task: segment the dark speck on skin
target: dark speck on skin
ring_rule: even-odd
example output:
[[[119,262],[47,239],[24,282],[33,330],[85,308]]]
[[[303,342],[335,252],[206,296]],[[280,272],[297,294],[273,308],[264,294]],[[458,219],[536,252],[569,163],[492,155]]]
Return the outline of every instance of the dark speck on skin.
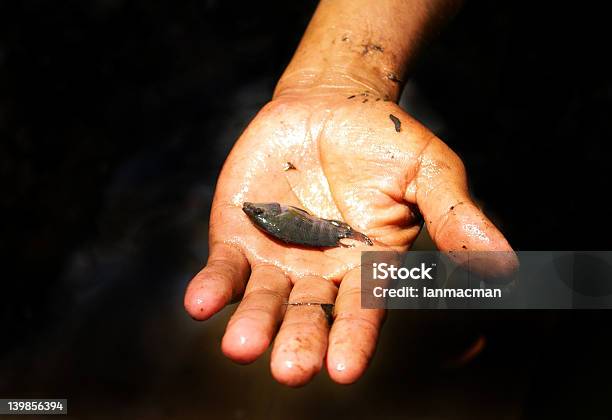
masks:
[[[463,250],[464,249],[466,249],[468,248],[464,245],[462,245]]]
[[[362,54],[365,55],[372,51],[380,52],[380,53],[384,52],[384,48],[381,46],[377,44],[364,44]]]
[[[356,95],[352,95],[347,98],[348,99],[352,99],[356,97]]]
[[[367,98],[363,100],[362,103],[365,103],[369,100]]]
[[[285,171],[292,170],[296,170],[297,168],[289,161],[284,164],[283,169]]]
[[[451,206],[450,208],[451,212],[454,208],[454,206]]]
[[[389,114],[389,117],[393,123],[396,132],[400,132],[401,130],[401,121],[397,117],[392,114]]]
[[[397,77],[398,76],[393,73],[388,73],[387,75],[387,79],[393,82],[398,83],[402,83],[402,80]]]

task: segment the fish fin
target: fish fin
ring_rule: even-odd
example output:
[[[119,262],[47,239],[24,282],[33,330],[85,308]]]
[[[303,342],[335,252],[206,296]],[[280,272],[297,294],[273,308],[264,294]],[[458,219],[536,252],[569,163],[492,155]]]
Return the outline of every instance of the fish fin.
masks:
[[[353,229],[346,223],[338,220],[330,219],[324,219],[331,223],[333,225],[337,227],[344,227],[350,231]]]
[[[310,216],[310,212],[309,214],[306,210],[293,206],[287,206],[288,209],[293,210],[300,213]]]
[[[360,232],[353,230],[352,229],[349,236],[347,237],[366,244],[373,247],[373,243],[371,239],[366,235]]]
[[[349,237],[345,237],[347,238],[342,238],[338,241],[338,245],[341,247],[346,248],[352,248],[356,246],[355,242],[357,242],[357,240]],[[350,241],[349,243],[343,242],[343,241],[347,239]]]

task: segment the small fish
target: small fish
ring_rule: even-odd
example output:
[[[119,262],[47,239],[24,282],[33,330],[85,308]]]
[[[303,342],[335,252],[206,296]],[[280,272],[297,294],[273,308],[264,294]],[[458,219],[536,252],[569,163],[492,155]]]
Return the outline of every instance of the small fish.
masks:
[[[366,235],[352,229],[348,224],[338,221],[319,218],[297,207],[282,205],[278,203],[257,203],[243,202],[243,210],[255,225],[263,231],[280,240],[287,243],[313,247],[350,247],[340,241],[344,239],[353,239],[371,246],[372,242]]]

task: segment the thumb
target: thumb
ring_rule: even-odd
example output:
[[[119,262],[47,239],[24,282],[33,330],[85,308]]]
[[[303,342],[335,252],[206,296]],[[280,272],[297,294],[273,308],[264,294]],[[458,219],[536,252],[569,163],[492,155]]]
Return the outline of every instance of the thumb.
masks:
[[[423,214],[428,232],[440,251],[500,251],[489,255],[495,255],[495,261],[490,261],[491,266],[484,271],[492,270],[501,274],[513,273],[517,266],[516,257],[510,245],[503,235],[475,204],[468,191],[464,165],[458,156],[439,139],[433,138],[421,154],[420,166],[416,175],[413,193],[420,210]]]

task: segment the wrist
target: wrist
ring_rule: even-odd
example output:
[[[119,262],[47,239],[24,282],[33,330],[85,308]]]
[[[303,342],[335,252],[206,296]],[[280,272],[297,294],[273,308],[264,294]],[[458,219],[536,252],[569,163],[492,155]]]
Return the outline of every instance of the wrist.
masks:
[[[341,95],[348,96],[366,93],[373,96],[392,101],[397,102],[399,98],[403,84],[395,72],[369,68],[369,69],[355,67],[348,65],[338,64],[334,65],[299,67],[290,65],[280,79],[274,91],[274,98],[294,96],[318,96]]]
[[[276,86],[274,97],[289,95],[304,95],[339,93],[348,96],[365,92],[397,102],[402,89],[404,76],[412,49],[410,41],[392,41],[390,37],[365,33],[363,29],[358,29],[327,24],[316,24],[321,19],[315,14],[313,21],[301,42],[294,56]]]
[[[276,87],[274,98],[289,95],[295,96],[340,93],[348,96],[365,92],[394,101],[398,100],[407,70],[425,39],[457,10],[461,2],[457,0],[326,0],[321,1],[293,58]]]

